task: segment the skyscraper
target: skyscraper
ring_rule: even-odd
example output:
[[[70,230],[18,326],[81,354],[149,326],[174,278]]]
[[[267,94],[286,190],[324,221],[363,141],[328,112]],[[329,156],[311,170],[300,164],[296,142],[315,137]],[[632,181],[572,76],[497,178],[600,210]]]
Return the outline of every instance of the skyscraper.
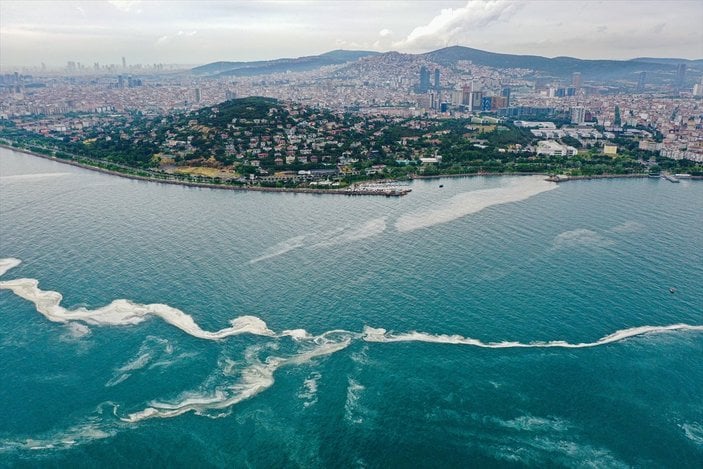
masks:
[[[504,87],[501,92],[501,96],[505,98],[504,107],[509,107],[510,105],[511,88],[509,87]]]
[[[701,77],[700,82],[694,85],[693,90],[692,89],[693,96],[703,96],[703,77]]]
[[[467,106],[469,111],[471,111],[473,107],[472,99],[473,95],[473,81],[471,81],[469,85],[464,85],[462,89],[462,100],[461,104]]]
[[[472,110],[481,110],[482,105],[483,93],[482,91],[476,91],[472,91],[472,99],[471,97]],[[473,86],[472,89],[473,90]]]
[[[581,88],[582,84],[582,77],[580,72],[573,72],[572,75],[572,86],[577,89],[577,90]]]
[[[124,57],[122,57],[122,68],[125,69],[127,68],[126,62],[126,58]]]
[[[422,66],[420,69],[420,79],[418,88],[419,92],[423,93],[427,92],[430,86],[430,73],[426,66]]]
[[[201,89],[199,88],[195,88],[194,93],[195,102],[198,103],[200,103],[201,99]]]
[[[440,70],[437,68],[435,68],[434,73],[434,88],[437,90],[441,89],[440,88]]]

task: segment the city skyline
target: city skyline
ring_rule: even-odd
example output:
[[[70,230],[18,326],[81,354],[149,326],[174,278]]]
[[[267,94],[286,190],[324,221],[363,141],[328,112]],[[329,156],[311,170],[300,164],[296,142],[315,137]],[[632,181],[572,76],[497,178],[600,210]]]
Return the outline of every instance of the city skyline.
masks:
[[[347,49],[417,53],[454,45],[461,45],[494,52],[556,56],[570,56],[588,59],[627,59],[646,56],[698,59],[703,57],[703,33],[699,26],[703,18],[703,3],[694,1],[660,2],[634,1],[602,2],[497,1],[399,2],[324,2],[302,1],[228,2],[154,2],[113,0],[101,2],[23,2],[3,1],[0,5],[0,66],[3,70],[25,66],[62,67],[69,61],[78,61],[91,68],[94,63],[123,65],[122,58],[126,57],[127,64],[159,63],[201,64],[222,60],[258,60],[313,55],[336,49]]]

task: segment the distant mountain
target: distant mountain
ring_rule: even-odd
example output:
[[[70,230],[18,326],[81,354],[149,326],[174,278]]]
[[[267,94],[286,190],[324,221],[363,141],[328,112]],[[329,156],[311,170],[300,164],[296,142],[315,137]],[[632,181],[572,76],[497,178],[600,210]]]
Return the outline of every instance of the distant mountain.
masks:
[[[382,68],[390,64],[407,59],[419,58],[445,66],[455,66],[458,61],[463,60],[470,61],[475,64],[497,68],[521,68],[534,70],[537,74],[567,79],[575,72],[580,72],[584,80],[606,80],[632,79],[636,74],[643,71],[648,72],[648,82],[671,79],[679,63],[686,63],[694,76],[703,72],[703,59],[695,60],[672,58],[639,58],[628,60],[591,60],[568,57],[557,57],[551,58],[534,55],[521,55],[497,53],[461,46],[453,46],[421,54],[400,54],[396,52],[381,53],[369,51],[357,51],[337,50],[314,56],[247,62],[216,62],[194,68],[192,72],[199,75],[222,76],[249,76],[264,75],[289,71],[298,72],[314,70],[327,65],[338,65],[366,58]]]
[[[640,58],[631,59],[631,61],[638,62],[642,62],[662,64],[671,65],[677,65],[683,63],[690,65],[699,67],[703,67],[703,59],[698,59],[690,60],[692,59],[672,58],[655,58],[644,57]]]
[[[245,76],[263,75],[291,71],[297,72],[314,70],[324,66],[341,64],[357,60],[361,58],[381,54],[377,52],[365,51],[334,50],[320,55],[295,58],[286,58],[264,61],[240,62],[216,62],[193,68],[192,72],[200,75]]]
[[[652,72],[671,72],[675,65],[683,62],[679,59],[638,59],[625,61],[621,60],[588,60],[569,57],[560,57],[550,58],[539,56],[506,54],[489,52],[462,46],[453,46],[422,54],[427,59],[442,65],[452,65],[461,60],[468,60],[475,64],[499,68],[520,68],[531,69],[556,77],[568,77],[574,72],[580,72],[585,79],[614,79],[630,77],[635,73],[643,71]],[[703,65],[703,61],[682,61],[690,64]]]

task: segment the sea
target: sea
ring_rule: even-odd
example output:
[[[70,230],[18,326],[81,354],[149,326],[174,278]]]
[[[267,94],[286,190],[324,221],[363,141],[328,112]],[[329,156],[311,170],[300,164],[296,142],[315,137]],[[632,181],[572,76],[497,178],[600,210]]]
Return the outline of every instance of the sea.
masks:
[[[535,176],[426,179],[402,183],[413,191],[405,197],[356,196],[247,192],[177,186],[115,177],[0,148],[0,467],[48,467],[703,467],[703,182],[688,180],[675,184],[659,179],[604,179],[553,184]]]

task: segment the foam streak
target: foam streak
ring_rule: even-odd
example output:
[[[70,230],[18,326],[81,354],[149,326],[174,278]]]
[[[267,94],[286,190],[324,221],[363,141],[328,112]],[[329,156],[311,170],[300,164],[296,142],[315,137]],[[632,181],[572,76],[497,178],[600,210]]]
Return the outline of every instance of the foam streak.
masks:
[[[214,410],[224,410],[253,397],[271,387],[275,383],[274,374],[282,366],[300,365],[308,362],[315,358],[330,355],[342,350],[349,346],[352,341],[352,336],[345,337],[339,340],[328,339],[329,332],[312,339],[317,344],[314,348],[286,358],[278,357],[270,357],[262,362],[255,357],[256,347],[249,349],[245,354],[246,359],[251,365],[242,371],[240,381],[233,385],[222,387],[210,392],[196,392],[186,393],[181,400],[174,403],[152,402],[143,410],[128,415],[121,420],[128,423],[133,423],[152,418],[172,418],[189,412],[193,412],[199,415],[205,415]]]
[[[230,321],[231,326],[214,332],[202,330],[191,316],[176,308],[163,304],[140,304],[124,299],[118,299],[107,305],[93,310],[81,307],[73,310],[68,310],[60,305],[63,298],[59,292],[40,290],[37,279],[17,279],[0,282],[0,289],[10,290],[16,295],[33,303],[37,311],[53,322],[66,323],[77,321],[99,326],[135,325],[144,321],[150,316],[155,316],[196,338],[215,340],[246,333],[265,336],[275,335],[260,318],[252,316],[242,316]],[[4,272],[20,264],[17,259],[0,259],[0,272]]]
[[[487,343],[480,340],[458,335],[432,334],[414,331],[407,333],[396,334],[388,333],[385,329],[366,327],[364,331],[363,341],[382,343],[403,342],[422,342],[472,346],[497,349],[502,348],[587,348],[600,346],[621,341],[630,338],[647,334],[658,334],[676,331],[692,331],[703,332],[703,325],[674,324],[665,326],[643,326],[619,330],[612,334],[603,337],[594,342],[574,343],[563,341],[535,342],[525,343],[508,341]]]
[[[524,200],[536,195],[556,188],[556,184],[544,181],[541,176],[533,177],[526,176],[511,179],[507,185],[495,188],[472,191],[458,194],[444,202],[440,207],[408,214],[399,218],[396,223],[396,229],[402,233],[449,222],[492,206],[520,201]]]

